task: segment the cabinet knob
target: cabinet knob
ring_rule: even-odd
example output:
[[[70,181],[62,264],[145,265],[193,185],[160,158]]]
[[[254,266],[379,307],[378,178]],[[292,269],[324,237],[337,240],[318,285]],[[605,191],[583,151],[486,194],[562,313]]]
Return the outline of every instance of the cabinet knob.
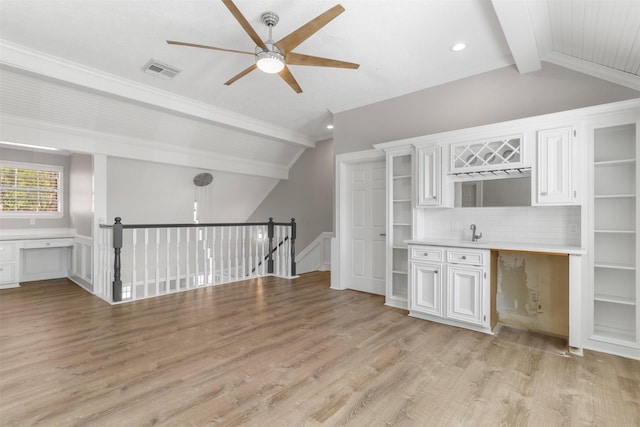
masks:
[[[546,192],[541,192],[540,195],[542,196],[546,196],[549,194]]]
[[[466,256],[463,255],[461,258],[461,259],[466,260]]]
[[[422,256],[427,256],[430,254],[426,252],[422,254],[424,255]]]

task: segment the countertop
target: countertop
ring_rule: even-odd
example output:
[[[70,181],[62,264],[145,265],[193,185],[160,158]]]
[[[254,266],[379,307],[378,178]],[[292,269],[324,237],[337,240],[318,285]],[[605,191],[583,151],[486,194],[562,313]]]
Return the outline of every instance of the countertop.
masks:
[[[405,243],[412,245],[426,245],[433,246],[456,247],[497,250],[503,250],[529,252],[565,254],[578,255],[583,255],[587,253],[586,249],[578,246],[568,246],[548,244],[530,243],[508,242],[481,241],[476,242],[455,240],[438,239],[428,240],[406,240]]]

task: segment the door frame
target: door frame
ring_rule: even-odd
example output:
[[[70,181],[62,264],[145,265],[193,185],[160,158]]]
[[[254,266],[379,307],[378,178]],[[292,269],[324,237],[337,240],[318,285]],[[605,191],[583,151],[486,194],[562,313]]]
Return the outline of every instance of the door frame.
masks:
[[[331,288],[342,290],[346,289],[350,253],[349,255],[345,249],[349,238],[349,233],[347,225],[349,212],[348,193],[349,184],[347,180],[350,167],[356,164],[374,161],[386,160],[384,152],[374,149],[370,150],[340,154],[336,155],[335,164],[335,237],[332,245],[331,268]]]

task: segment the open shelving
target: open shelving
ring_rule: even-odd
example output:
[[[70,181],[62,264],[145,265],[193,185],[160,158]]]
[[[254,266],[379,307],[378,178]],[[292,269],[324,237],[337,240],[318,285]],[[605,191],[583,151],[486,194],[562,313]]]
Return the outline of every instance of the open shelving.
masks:
[[[388,153],[387,162],[389,182],[388,186],[390,203],[388,239],[389,243],[388,254],[389,259],[387,265],[390,270],[387,281],[386,304],[401,308],[407,308],[408,290],[408,249],[405,241],[412,238],[412,217],[413,211],[412,188],[412,154],[410,150],[404,150],[399,152]]]
[[[603,339],[609,342],[625,344],[637,344],[638,330],[638,250],[637,213],[638,208],[637,181],[636,124],[628,124],[594,129],[593,165],[593,337]]]

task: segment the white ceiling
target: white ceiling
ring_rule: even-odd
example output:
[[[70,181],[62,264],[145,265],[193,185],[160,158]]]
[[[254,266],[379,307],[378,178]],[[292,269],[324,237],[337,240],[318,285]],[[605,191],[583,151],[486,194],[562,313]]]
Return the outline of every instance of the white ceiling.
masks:
[[[252,63],[253,57],[248,55],[169,45],[164,41],[169,39],[253,52],[254,44],[220,0],[0,0],[0,50],[2,111],[5,118],[41,120],[60,126],[78,127],[166,144],[179,144],[191,148],[287,169],[304,148],[332,135],[325,129],[331,114],[513,64],[523,73],[538,70],[543,59],[640,90],[640,0],[340,0],[346,11],[301,44],[294,52],[359,63],[359,70],[290,66],[304,93],[296,94],[277,76],[255,71],[228,87],[222,84]],[[268,34],[259,17],[264,11],[275,11],[281,16],[273,34],[276,41],[336,4],[337,0],[235,0],[235,4],[265,41]],[[145,74],[140,68],[152,58],[183,70],[174,80],[165,80]],[[456,41],[466,41],[468,48],[455,54],[448,48]]]

